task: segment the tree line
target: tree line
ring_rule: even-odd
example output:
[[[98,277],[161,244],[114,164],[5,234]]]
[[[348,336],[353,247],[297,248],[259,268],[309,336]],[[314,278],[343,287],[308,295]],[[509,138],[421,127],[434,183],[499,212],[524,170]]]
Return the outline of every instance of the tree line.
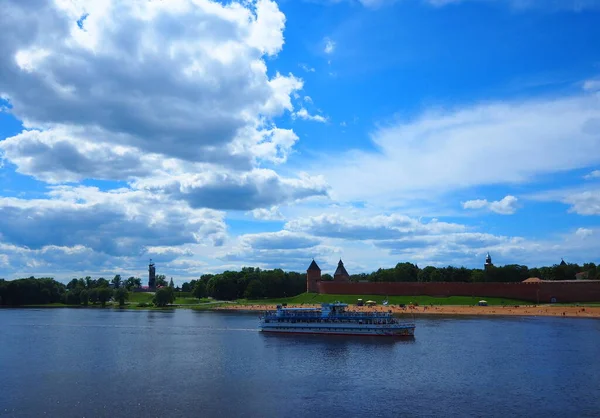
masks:
[[[581,266],[574,263],[566,263],[562,262],[549,267],[529,268],[527,266],[514,264],[502,266],[490,266],[485,269],[470,269],[463,267],[438,267],[428,266],[421,269],[414,263],[399,263],[393,268],[385,269],[381,268],[371,273],[356,274],[350,276],[350,281],[389,282],[519,282],[532,277],[536,277],[542,280],[575,280],[579,278],[595,280],[600,280],[600,267],[592,263],[586,263]]]
[[[183,283],[182,288],[175,288],[172,277],[168,284],[165,275],[157,276],[157,286],[164,286],[155,292],[153,302],[154,306],[165,306],[174,302],[176,295],[191,294],[199,299],[209,297],[219,300],[278,298],[295,296],[306,291],[306,273],[286,272],[280,269],[268,270],[244,266],[240,271],[227,271],[217,274],[204,274],[198,279]],[[486,269],[472,269],[450,266],[441,268],[430,266],[420,268],[414,263],[398,263],[395,267],[386,269],[381,268],[371,273],[354,274],[350,276],[350,281],[391,282],[519,282],[531,277],[537,277],[543,280],[573,280],[577,278],[600,280],[600,267],[592,263],[586,263],[581,266],[573,263],[561,263],[549,267],[531,268],[521,265],[492,266]],[[133,277],[123,280],[117,274],[111,281],[104,278],[94,279],[89,277],[73,279],[66,285],[51,278],[30,278],[7,281],[0,278],[0,305],[37,305],[55,303],[62,303],[72,305],[105,304],[112,299],[123,305],[129,296],[129,291],[134,291],[141,287],[141,279]],[[324,274],[322,280],[334,280],[330,274]]]

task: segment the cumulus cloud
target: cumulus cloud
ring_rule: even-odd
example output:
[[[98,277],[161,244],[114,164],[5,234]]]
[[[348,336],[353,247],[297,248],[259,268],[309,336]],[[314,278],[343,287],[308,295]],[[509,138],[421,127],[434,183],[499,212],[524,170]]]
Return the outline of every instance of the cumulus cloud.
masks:
[[[301,108],[296,112],[295,112],[293,116],[304,120],[314,121],[318,122],[325,123],[327,122],[327,118],[320,115],[311,115],[305,108]]]
[[[578,187],[580,188],[563,189],[542,191],[531,195],[530,198],[535,200],[544,201],[555,201],[570,205],[569,212],[575,213],[581,215],[600,215],[600,189],[588,187]]]
[[[492,201],[490,202],[485,199],[470,200],[463,203],[463,209],[485,209],[499,214],[508,215],[514,214],[516,212],[518,199],[515,197],[509,195],[498,201]]]
[[[333,161],[317,161],[313,167],[324,175],[334,192],[343,200],[380,200],[403,199],[421,191],[433,195],[480,185],[525,182],[541,174],[587,167],[600,161],[600,97],[585,94],[566,98],[483,104],[450,111],[427,112],[413,120],[396,122],[377,130],[371,137],[378,152],[351,150]],[[530,158],[542,152],[545,158]]]
[[[138,180],[133,184],[136,188],[150,191],[161,194],[172,199],[186,201],[192,208],[208,208],[226,210],[250,210],[278,205],[282,203],[304,199],[315,196],[327,196],[328,187],[321,177],[302,175],[296,179],[281,178],[274,171],[266,169],[256,169],[250,172],[234,173],[214,171],[197,174],[185,174],[160,178],[156,177]]]
[[[321,243],[321,240],[317,238],[303,234],[293,233],[285,230],[276,232],[251,234],[244,235],[240,238],[243,244],[258,250],[279,249],[297,249],[313,247]]]
[[[93,158],[95,144],[111,163],[123,166],[131,162],[131,152],[111,154],[106,146],[132,147],[143,153],[155,153],[189,161],[241,165],[245,160],[248,167],[254,158],[281,158],[295,141],[288,139],[272,146],[278,150],[265,152],[263,144],[272,141],[276,129],[269,120],[285,111],[293,111],[290,95],[302,87],[302,81],[290,74],[268,77],[264,57],[277,54],[282,49],[285,18],[274,2],[269,0],[225,5],[207,0],[198,1],[160,2],[148,1],[62,2],[6,0],[0,20],[0,90],[12,105],[10,112],[25,123],[27,130],[13,138],[5,152],[7,157],[18,165],[27,162],[23,170],[46,169],[48,153],[56,157],[65,149],[78,161]],[[86,17],[80,28],[76,22],[84,13]],[[65,161],[57,159],[58,172]],[[77,144],[82,144],[81,150],[72,150]]]
[[[252,210],[250,213],[254,218],[254,219],[268,221],[272,221],[281,220],[285,219],[280,211],[278,206],[273,206],[270,208],[260,208]]]
[[[338,215],[327,214],[313,217],[295,219],[286,223],[285,229],[292,231],[300,231],[317,236],[353,240],[383,240],[415,235],[462,231],[466,228],[462,225],[442,222],[435,220],[425,223],[416,219],[401,215],[381,215],[368,218],[350,218]]]
[[[184,205],[172,205],[169,199],[142,191],[133,191],[126,189],[115,190],[107,193],[92,187],[55,186],[48,193],[47,198],[39,199],[0,198],[0,240],[33,249],[41,249],[47,246],[71,247],[82,246],[95,251],[117,256],[145,254],[149,246],[172,246],[202,242],[221,245],[226,235],[226,228],[223,213],[205,209],[192,209]]]

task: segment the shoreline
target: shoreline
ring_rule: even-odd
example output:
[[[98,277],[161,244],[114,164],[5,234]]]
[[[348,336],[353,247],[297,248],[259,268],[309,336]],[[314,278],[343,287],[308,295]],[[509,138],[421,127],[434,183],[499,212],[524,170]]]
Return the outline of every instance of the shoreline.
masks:
[[[385,312],[390,311],[397,316],[472,316],[531,316],[583,318],[600,318],[600,306],[546,305],[506,305],[478,306],[456,305],[410,306],[401,309],[398,305],[390,306],[361,307],[350,305],[348,310],[366,312]],[[0,309],[104,309],[122,311],[171,311],[179,309],[189,309],[199,311],[212,311],[229,312],[252,313],[276,309],[277,304],[241,304],[229,303],[225,304],[215,303],[213,304],[195,304],[160,307],[146,307],[128,306],[120,307],[112,305],[108,305],[104,308],[100,306],[52,305],[0,306]],[[320,308],[320,304],[287,304],[291,308]]]
[[[481,306],[435,305],[433,306],[418,306],[402,308],[395,306],[378,306],[370,308],[366,307],[351,306],[348,310],[365,312],[368,311],[377,311],[381,312],[390,311],[397,315],[413,315],[420,316],[424,315],[473,316],[535,316],[593,318],[600,318],[600,306],[567,306],[545,305],[496,306]],[[212,310],[220,311],[237,312],[253,312],[269,310],[276,310],[276,304],[266,304],[264,305],[242,305],[222,307],[216,307]],[[313,305],[305,304],[301,305],[288,304],[288,307],[320,307],[320,305]]]

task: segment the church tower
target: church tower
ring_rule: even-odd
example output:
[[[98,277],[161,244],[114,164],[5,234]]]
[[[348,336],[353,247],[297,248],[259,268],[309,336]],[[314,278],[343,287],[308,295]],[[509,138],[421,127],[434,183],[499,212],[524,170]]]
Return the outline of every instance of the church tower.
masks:
[[[319,289],[318,288],[318,283],[321,279],[321,270],[313,259],[310,265],[307,270],[307,292],[312,293],[318,293]]]
[[[149,289],[155,289],[156,285],[155,265],[152,261],[152,259],[150,259],[149,268],[149,276],[148,285]]]
[[[339,260],[338,266],[334,274],[333,279],[336,282],[346,282],[350,280],[350,276],[345,268],[343,263],[341,259]]]
[[[488,252],[486,257],[484,266],[484,270],[487,270],[494,266],[493,265],[491,257],[489,253],[490,252]]]

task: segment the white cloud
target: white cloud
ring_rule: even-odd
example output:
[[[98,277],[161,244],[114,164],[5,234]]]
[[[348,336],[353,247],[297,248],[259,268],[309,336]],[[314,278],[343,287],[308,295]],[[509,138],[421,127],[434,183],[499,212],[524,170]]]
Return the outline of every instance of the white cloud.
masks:
[[[564,203],[572,205],[570,211],[574,212],[580,215],[600,215],[600,190],[595,190],[591,191],[586,191],[570,193],[565,196],[562,200]]]
[[[295,112],[293,116],[304,120],[314,121],[324,123],[326,123],[328,119],[326,117],[319,115],[313,115],[309,114],[307,110],[305,108],[301,108],[301,109],[296,112]]]
[[[297,178],[282,178],[274,171],[267,169],[255,169],[249,172],[204,171],[198,174],[185,173],[178,175],[146,178],[137,180],[132,185],[137,189],[146,190],[177,201],[185,201],[193,208],[208,208],[224,210],[242,210],[246,211],[305,199],[315,196],[328,197],[328,187],[320,176],[302,175]]]
[[[305,102],[309,103],[313,103],[313,101],[311,97],[309,96],[305,96],[304,99]]]
[[[585,179],[591,179],[600,178],[600,170],[595,170],[589,173],[589,174],[584,176]]]
[[[250,212],[255,219],[259,220],[272,221],[281,220],[285,219],[281,213],[278,206],[273,206],[269,209],[265,208],[261,208],[255,209]]]
[[[539,192],[531,195],[530,198],[535,200],[546,201],[557,201],[571,206],[568,211],[581,215],[600,215],[600,189],[585,186],[577,188],[552,190]]]
[[[336,43],[332,40],[328,38],[325,38],[324,42],[325,44],[324,48],[324,52],[327,54],[332,54],[334,51],[336,47]]]
[[[578,228],[575,233],[575,235],[581,238],[585,238],[590,236],[594,233],[593,232],[591,229],[583,228]]]
[[[285,229],[292,231],[308,233],[317,236],[354,240],[382,240],[398,238],[409,236],[465,231],[465,226],[451,223],[441,222],[434,219],[427,223],[423,223],[419,220],[402,215],[380,215],[367,218],[342,216],[338,214],[326,214],[312,217],[294,219],[285,224]]]
[[[422,192],[430,197],[469,187],[494,184],[527,182],[539,175],[587,167],[600,161],[600,98],[592,95],[580,95],[566,98],[483,104],[450,111],[426,112],[416,119],[393,123],[372,133],[372,140],[378,152],[353,150],[339,156],[333,161],[316,160],[313,168],[325,177],[339,200],[367,200],[374,202],[401,200]],[[542,153],[545,158],[531,158]]]
[[[258,150],[276,128],[270,119],[286,111],[294,111],[289,95],[302,88],[303,82],[291,74],[268,77],[265,56],[277,54],[282,49],[285,18],[274,1],[262,0],[244,5],[234,2],[227,6],[209,0],[168,2],[141,1],[61,2],[6,0],[0,18],[0,73],[0,90],[13,107],[9,111],[35,132],[14,136],[8,156],[18,164],[27,159],[30,168],[40,165],[35,160],[44,155],[32,155],[32,139],[47,149],[72,148],[74,143],[84,143],[84,151],[95,145],[110,158],[109,164],[127,164],[133,152],[158,154],[189,161],[249,166],[254,158],[271,158],[273,153],[261,154]],[[119,146],[132,150],[119,161],[119,155],[109,155],[109,148]],[[89,13],[81,30],[75,22],[84,13]],[[18,155],[22,147],[25,156]]]
[[[463,209],[485,209],[499,214],[508,215],[514,214],[516,212],[518,199],[515,197],[509,195],[498,201],[492,201],[490,202],[485,199],[480,199],[463,202]]]
[[[126,189],[103,192],[93,187],[56,186],[51,188],[44,199],[25,199],[0,197],[0,240],[37,250],[47,246],[71,247],[82,246],[97,252],[120,256],[144,254],[148,247],[181,245],[188,243],[205,243],[221,245],[226,236],[224,213],[206,209],[194,209],[182,204],[173,205],[171,200],[162,196],[143,191],[133,191]]]

